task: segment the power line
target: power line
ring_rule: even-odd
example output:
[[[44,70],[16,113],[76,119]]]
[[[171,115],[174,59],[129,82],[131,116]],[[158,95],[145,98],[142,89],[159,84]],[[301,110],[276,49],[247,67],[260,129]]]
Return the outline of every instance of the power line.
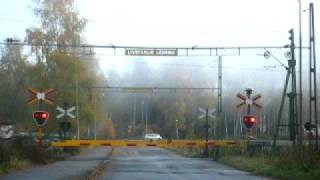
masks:
[[[132,93],[156,93],[160,92],[165,91],[172,93],[184,91],[190,92],[191,91],[213,91],[218,90],[218,88],[206,87],[202,88],[190,87],[137,87],[119,86],[92,86],[88,88],[98,89],[111,90],[111,92],[115,92]]]
[[[171,63],[163,63],[161,64],[157,64],[157,66],[177,66],[191,68],[206,68],[215,69],[219,67],[217,66],[199,65],[197,64],[189,64]],[[224,69],[230,69],[245,70],[260,71],[264,71],[281,72],[285,72],[281,70],[277,70],[271,69],[270,68],[276,68],[279,66],[275,66],[268,68],[268,67],[259,68],[249,67],[238,67],[226,66],[221,67]],[[132,61],[134,62],[122,62],[120,63],[133,64],[144,65],[148,65],[148,63],[144,62],[136,61]]]
[[[37,20],[28,19],[20,18],[13,18],[9,17],[11,18],[7,17],[0,17],[0,20],[3,21],[7,21],[22,22],[29,22],[38,23]]]

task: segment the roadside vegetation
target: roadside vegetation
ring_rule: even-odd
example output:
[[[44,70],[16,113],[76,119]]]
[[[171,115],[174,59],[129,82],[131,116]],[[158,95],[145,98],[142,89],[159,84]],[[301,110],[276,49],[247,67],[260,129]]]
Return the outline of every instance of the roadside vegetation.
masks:
[[[81,17],[77,11],[73,1],[49,0],[39,1],[35,0],[33,10],[40,23],[38,27],[31,27],[27,29],[25,39],[16,41],[27,42],[30,46],[20,46],[10,41],[5,45],[0,47],[0,106],[2,107],[0,113],[0,123],[5,122],[15,124],[16,133],[31,133],[36,131],[35,124],[32,119],[32,112],[36,110],[47,110],[50,114],[54,114],[56,110],[56,106],[63,106],[65,102],[69,106],[75,106],[78,101],[79,110],[79,114],[82,121],[80,129],[85,129],[94,122],[94,114],[97,114],[96,120],[106,120],[106,116],[103,110],[103,99],[99,96],[97,96],[98,92],[90,88],[102,83],[104,79],[92,49],[78,48],[71,48],[67,45],[85,43],[84,39],[82,36],[86,23],[86,19]],[[26,102],[30,99],[30,95],[26,89],[33,88],[39,91],[43,91],[53,87],[56,91],[53,99],[56,105],[52,106],[44,104],[27,105]],[[52,115],[45,128],[45,134],[52,133],[57,134],[60,130],[59,122]],[[76,121],[69,121],[72,123],[70,132],[75,135],[76,129]]]
[[[24,136],[26,137],[18,137],[14,139],[16,140],[10,141],[2,141],[0,148],[0,175],[8,173],[15,170],[19,170],[29,168],[33,166],[42,165],[54,162],[55,161],[62,160],[72,155],[79,153],[81,151],[77,148],[70,148],[64,149],[60,148],[51,148],[47,145],[40,148],[34,141],[32,138]]]
[[[215,148],[209,148],[209,158],[215,160],[219,162],[233,167],[237,169],[247,171],[257,175],[286,180],[318,180],[320,176],[320,155],[318,152],[305,149],[304,153],[302,154],[297,150],[292,148],[284,147],[280,148],[275,151],[271,151],[271,149],[258,150],[254,151],[249,151],[245,145],[241,147],[220,147],[217,156]],[[191,157],[203,157],[204,148],[197,148],[186,147],[182,148],[168,148],[176,153]]]
[[[13,124],[15,131],[15,138],[10,140],[4,139],[0,139],[0,174],[6,173],[12,170],[22,169],[36,165],[49,163],[69,155],[78,152],[70,149],[67,153],[60,149],[55,149],[45,146],[40,150],[37,146],[33,135],[38,130],[32,118],[32,113],[36,110],[47,110],[51,115],[49,121],[44,128],[45,135],[53,135],[57,136],[60,131],[60,122],[55,119],[53,114],[56,110],[56,106],[42,105],[36,104],[29,107],[26,103],[31,96],[27,93],[27,88],[34,88],[40,91],[52,88],[57,90],[54,96],[54,101],[56,105],[61,106],[66,102],[70,106],[76,106],[76,98],[78,101],[79,109],[78,113],[81,119],[80,129],[85,129],[94,122],[94,114],[98,114],[96,118],[99,120],[105,120],[106,116],[102,109],[102,98],[95,99],[97,92],[89,88],[98,84],[104,80],[93,52],[89,49],[80,48],[76,49],[63,45],[78,44],[86,42],[82,36],[86,23],[86,19],[81,17],[77,11],[73,0],[68,1],[54,0],[34,0],[33,12],[39,21],[38,26],[26,29],[25,39],[21,39],[17,40],[13,37],[8,37],[7,44],[0,47],[0,104],[1,108],[0,115],[0,124],[5,123]],[[72,139],[76,133],[76,121],[70,121],[72,125],[69,134]],[[31,46],[23,46],[15,45],[16,41],[28,43]],[[78,97],[76,97],[76,88],[78,92]]]
[[[318,152],[306,150],[302,153],[295,149],[289,148],[283,149],[278,149],[278,151],[263,151],[257,152],[253,154],[246,151],[241,152],[232,150],[222,151],[221,156],[218,161],[231,166],[239,169],[252,172],[256,174],[264,176],[268,176],[279,179],[290,180],[306,179],[305,180],[319,179],[320,175],[320,155]]]

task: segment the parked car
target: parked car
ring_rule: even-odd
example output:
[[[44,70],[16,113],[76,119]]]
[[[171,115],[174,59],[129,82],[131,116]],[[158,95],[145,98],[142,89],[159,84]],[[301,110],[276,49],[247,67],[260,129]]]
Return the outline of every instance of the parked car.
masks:
[[[160,134],[152,133],[147,133],[146,135],[145,133],[144,139],[147,140],[161,140],[162,138]]]

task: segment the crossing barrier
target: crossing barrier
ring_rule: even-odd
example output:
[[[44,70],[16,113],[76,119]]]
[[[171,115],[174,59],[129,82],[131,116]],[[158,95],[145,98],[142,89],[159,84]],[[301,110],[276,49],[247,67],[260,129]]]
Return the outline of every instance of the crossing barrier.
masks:
[[[212,147],[218,146],[216,147],[229,146],[240,146],[238,145],[248,142],[244,140],[211,140],[207,142],[203,140],[153,140],[155,141],[147,140],[64,140],[62,141],[52,142],[51,145],[53,147],[84,147],[88,146],[93,147],[99,146],[114,147],[164,147],[162,148],[169,147],[203,147],[207,146]]]

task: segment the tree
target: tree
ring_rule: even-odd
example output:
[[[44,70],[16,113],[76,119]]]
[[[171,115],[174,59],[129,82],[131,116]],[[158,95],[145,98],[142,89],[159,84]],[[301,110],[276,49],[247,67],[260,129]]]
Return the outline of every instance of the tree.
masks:
[[[0,103],[1,108],[0,115],[0,121],[10,121],[18,124],[28,119],[26,115],[27,114],[27,108],[25,108],[25,95],[24,91],[26,86],[27,76],[26,77],[28,64],[25,61],[26,57],[22,55],[22,47],[9,44],[4,47],[1,51],[2,51],[0,61],[0,96],[1,94]]]
[[[36,5],[34,9],[34,14],[40,18],[41,23],[41,27],[33,27],[26,30],[26,41],[31,44],[39,44],[50,45],[55,44],[58,46],[33,46],[31,50],[35,53],[39,62],[44,61],[44,60],[48,54],[57,49],[63,52],[71,53],[77,51],[72,47],[65,47],[67,46],[78,45],[84,40],[81,38],[81,34],[84,30],[86,25],[87,19],[79,17],[79,14],[75,8],[74,0],[35,0]]]
[[[92,49],[89,49],[90,54],[86,56],[82,56],[82,52],[87,52],[87,49],[78,49],[74,47],[82,43],[84,40],[81,35],[85,28],[86,23],[86,19],[81,18],[75,7],[74,0],[35,0],[34,14],[39,18],[41,23],[40,27],[33,27],[26,30],[26,41],[32,45],[31,51],[36,57],[37,61],[31,64],[27,71],[27,78],[30,80],[28,85],[40,90],[51,88],[58,89],[54,99],[57,105],[62,106],[65,102],[72,106],[76,104],[76,99],[78,99],[81,129],[87,128],[87,125],[92,123],[94,119],[101,120],[106,118],[102,116],[103,106],[102,99],[98,97],[99,92],[93,90],[92,87],[97,85],[102,82],[103,77],[93,53]],[[49,125],[51,131],[56,131],[59,127],[58,121],[50,121]],[[48,109],[52,112],[56,111],[54,106],[44,106],[43,108]],[[76,88],[79,93],[76,98]],[[71,127],[76,127],[74,122]]]

